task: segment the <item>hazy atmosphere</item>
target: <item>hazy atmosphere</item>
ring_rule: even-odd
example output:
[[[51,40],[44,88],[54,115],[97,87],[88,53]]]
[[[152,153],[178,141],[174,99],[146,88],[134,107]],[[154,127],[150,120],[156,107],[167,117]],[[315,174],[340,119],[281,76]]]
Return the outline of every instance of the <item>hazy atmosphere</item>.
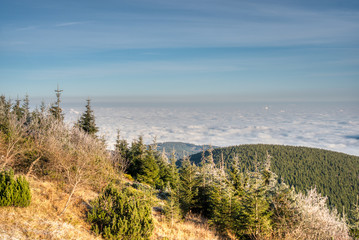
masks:
[[[54,90],[58,84],[63,91],[62,98],[67,121],[74,122],[84,110],[85,100],[91,98],[100,132],[105,135],[111,148],[118,128],[129,141],[141,134],[148,143],[155,135],[159,141],[179,141],[223,146],[250,143],[272,143],[318,147],[358,155],[359,115],[359,5],[358,1],[196,1],[141,0],[121,1],[37,1],[4,0],[0,12],[0,93],[15,99],[29,94],[32,106],[38,105],[42,99],[48,104],[55,100]]]
[[[72,239],[215,240],[271,240],[316,239],[359,240],[359,0],[73,0],[0,0],[0,239]]]

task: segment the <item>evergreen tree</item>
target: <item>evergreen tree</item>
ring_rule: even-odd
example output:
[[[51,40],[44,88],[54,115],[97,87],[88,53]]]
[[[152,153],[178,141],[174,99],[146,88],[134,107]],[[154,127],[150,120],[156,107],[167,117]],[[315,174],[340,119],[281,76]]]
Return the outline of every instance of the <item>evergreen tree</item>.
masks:
[[[25,99],[24,97],[23,103],[21,107],[23,112],[23,114],[26,118],[26,122],[24,123],[29,124],[31,120],[30,108],[30,104],[29,97],[26,93]]]
[[[21,101],[21,100],[17,98],[15,101],[15,103],[12,110],[13,112],[16,116],[19,121],[23,116],[24,113],[23,110],[20,105]]]
[[[86,132],[91,135],[95,135],[98,131],[98,128],[95,123],[95,117],[93,113],[93,111],[90,104],[91,100],[89,99],[87,99],[86,110],[82,115],[77,124],[78,124],[78,127]]]
[[[171,169],[168,160],[168,159],[164,148],[161,155],[159,155],[157,154],[156,158],[159,169],[159,180],[157,184],[157,187],[162,190],[166,190],[165,189],[168,185],[168,184],[172,182],[172,178]]]
[[[87,217],[92,226],[92,230],[97,233],[102,235],[106,239],[117,239],[128,240],[137,239],[139,240],[150,239],[154,226],[151,211],[151,206],[142,193],[129,188],[124,188],[120,190],[110,185],[105,190],[99,197],[92,202],[92,208]]]
[[[115,146],[115,151],[116,161],[118,164],[119,169],[121,173],[122,173],[126,172],[130,164],[129,155],[129,150],[127,141],[125,139],[121,139],[120,135],[120,131],[118,130]]]
[[[143,142],[143,137],[141,136],[139,136],[138,140],[134,140],[131,145],[131,147],[129,150],[129,155],[130,165],[128,171],[132,176],[132,177],[137,178],[137,174],[139,173],[143,160],[143,159],[145,156],[146,147]]]
[[[271,229],[271,217],[272,213],[270,209],[270,206],[266,198],[267,190],[265,182],[262,178],[261,173],[257,171],[250,173],[250,184],[245,188],[245,192],[243,200],[243,206],[241,214],[242,216],[240,224],[241,224],[244,231],[241,233],[245,236],[248,236],[252,238],[263,238],[270,233]]]
[[[196,199],[198,195],[198,186],[199,182],[197,176],[196,177],[197,170],[195,165],[191,163],[188,157],[184,157],[179,173],[180,173],[180,179],[179,196],[180,206],[182,211],[182,215],[185,216],[190,211],[194,209],[196,204]]]
[[[359,208],[358,201],[358,197],[357,195],[357,200],[355,206],[354,204],[354,208],[351,211],[351,216],[349,220],[350,234],[354,239],[359,239]]]
[[[3,95],[1,95],[0,98],[0,120],[4,120],[7,117],[11,110],[11,102],[10,100],[6,100],[5,96]]]
[[[218,173],[214,161],[212,151],[214,150],[211,148],[206,151],[203,150],[202,154],[201,165],[199,171],[199,177],[198,175],[199,182],[197,199],[197,203],[196,211],[200,213],[207,218],[211,218],[211,205],[210,198],[211,192],[216,176]]]
[[[166,203],[164,207],[164,212],[167,219],[171,222],[171,226],[178,220],[180,216],[180,212],[179,203],[178,193],[172,189],[169,182],[168,182],[166,190],[169,194]]]
[[[139,163],[139,167],[137,175],[137,179],[142,182],[147,183],[153,186],[155,186],[158,182],[160,177],[159,173],[160,171],[157,163],[156,160],[153,149],[150,147],[146,150],[145,155],[142,159],[141,157],[141,162]]]
[[[178,192],[179,190],[179,183],[180,181],[178,169],[176,164],[177,160],[176,155],[174,149],[171,154],[171,156],[169,160],[170,162],[170,175],[171,177],[170,182],[171,188],[174,190],[172,191]]]
[[[50,114],[56,119],[60,121],[62,121],[64,120],[64,116],[62,110],[61,106],[60,108],[61,98],[61,93],[64,91],[59,89],[59,85],[55,91],[57,99],[55,103],[53,104],[49,110]]]

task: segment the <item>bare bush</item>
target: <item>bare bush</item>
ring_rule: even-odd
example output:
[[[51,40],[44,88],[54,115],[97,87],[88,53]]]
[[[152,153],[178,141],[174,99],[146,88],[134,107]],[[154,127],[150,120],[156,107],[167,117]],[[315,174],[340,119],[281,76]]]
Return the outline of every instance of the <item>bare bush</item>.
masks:
[[[350,239],[348,232],[348,228],[346,224],[344,219],[340,218],[336,210],[331,211],[327,206],[326,202],[327,198],[320,195],[315,189],[311,189],[305,196],[305,194],[299,193],[297,197],[297,202],[300,212],[302,216],[301,220],[298,224],[293,232],[291,237],[294,239],[330,239],[343,240]]]
[[[8,118],[3,121],[2,125],[3,131],[0,131],[0,165],[1,163],[0,169],[4,169],[8,166],[12,167],[17,156],[29,150],[27,144],[28,139],[26,136],[26,131],[24,123],[25,118],[18,120],[14,114],[9,114]]]
[[[103,142],[77,128],[70,128],[60,121],[53,120],[44,122],[42,127],[38,128],[38,131],[33,133],[37,142],[38,142],[43,153],[48,162],[45,166],[47,172],[54,178],[65,183],[70,193],[67,201],[61,214],[65,211],[70,201],[73,194],[80,185],[85,185],[95,189],[99,189],[106,185],[110,179],[114,177],[115,173],[111,163],[109,154]]]

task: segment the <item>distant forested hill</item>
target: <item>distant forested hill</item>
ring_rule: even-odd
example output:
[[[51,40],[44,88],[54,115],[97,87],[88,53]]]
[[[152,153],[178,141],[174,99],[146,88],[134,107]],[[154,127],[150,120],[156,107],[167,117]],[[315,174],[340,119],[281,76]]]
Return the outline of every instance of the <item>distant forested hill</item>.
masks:
[[[184,155],[191,155],[203,151],[203,147],[206,151],[207,150],[212,146],[209,145],[197,145],[188,143],[178,142],[166,142],[162,143],[158,143],[157,150],[161,152],[164,148],[167,154],[171,154],[171,153],[174,149],[177,159],[182,159]],[[218,148],[214,146],[213,146],[211,147],[214,148]]]
[[[217,163],[223,153],[225,163],[230,164],[234,155],[238,156],[243,171],[254,169],[254,163],[256,158],[260,161],[264,161],[267,150],[271,157],[271,169],[278,175],[279,179],[283,179],[288,184],[295,187],[297,191],[302,191],[310,189],[312,187],[316,187],[321,194],[327,196],[329,205],[337,208],[339,212],[343,212],[343,206],[347,209],[356,202],[356,197],[359,193],[359,157],[331,151],[305,147],[270,145],[257,144],[259,145],[243,145],[214,149],[213,152],[214,159]],[[202,153],[198,153],[191,156],[191,160],[197,164],[200,162]]]

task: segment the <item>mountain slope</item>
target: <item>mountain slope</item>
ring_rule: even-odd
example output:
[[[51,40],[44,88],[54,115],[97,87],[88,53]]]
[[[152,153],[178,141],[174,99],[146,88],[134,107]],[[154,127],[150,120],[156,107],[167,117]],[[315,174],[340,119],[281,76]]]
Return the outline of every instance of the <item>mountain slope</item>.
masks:
[[[211,146],[209,145],[204,145],[202,146],[189,143],[177,142],[165,142],[161,143],[157,143],[157,151],[162,152],[164,148],[166,152],[169,156],[174,149],[177,159],[181,159],[186,155],[191,155],[200,152],[202,152],[204,148],[204,150],[208,150]],[[218,147],[212,146],[214,149]]]
[[[282,179],[288,184],[295,187],[297,191],[304,191],[314,187],[323,195],[328,196],[328,202],[331,207],[335,206],[339,212],[343,212],[343,205],[347,211],[355,203],[357,194],[359,193],[359,157],[331,151],[305,147],[270,145],[257,144],[259,145],[242,145],[215,149],[213,152],[214,160],[218,162],[222,153],[225,163],[230,164],[235,154],[239,159],[243,171],[254,169],[254,164],[256,157],[261,163],[265,158],[267,151],[271,157],[271,169],[278,175],[279,179]],[[201,157],[201,152],[191,156],[191,161],[199,164]]]

